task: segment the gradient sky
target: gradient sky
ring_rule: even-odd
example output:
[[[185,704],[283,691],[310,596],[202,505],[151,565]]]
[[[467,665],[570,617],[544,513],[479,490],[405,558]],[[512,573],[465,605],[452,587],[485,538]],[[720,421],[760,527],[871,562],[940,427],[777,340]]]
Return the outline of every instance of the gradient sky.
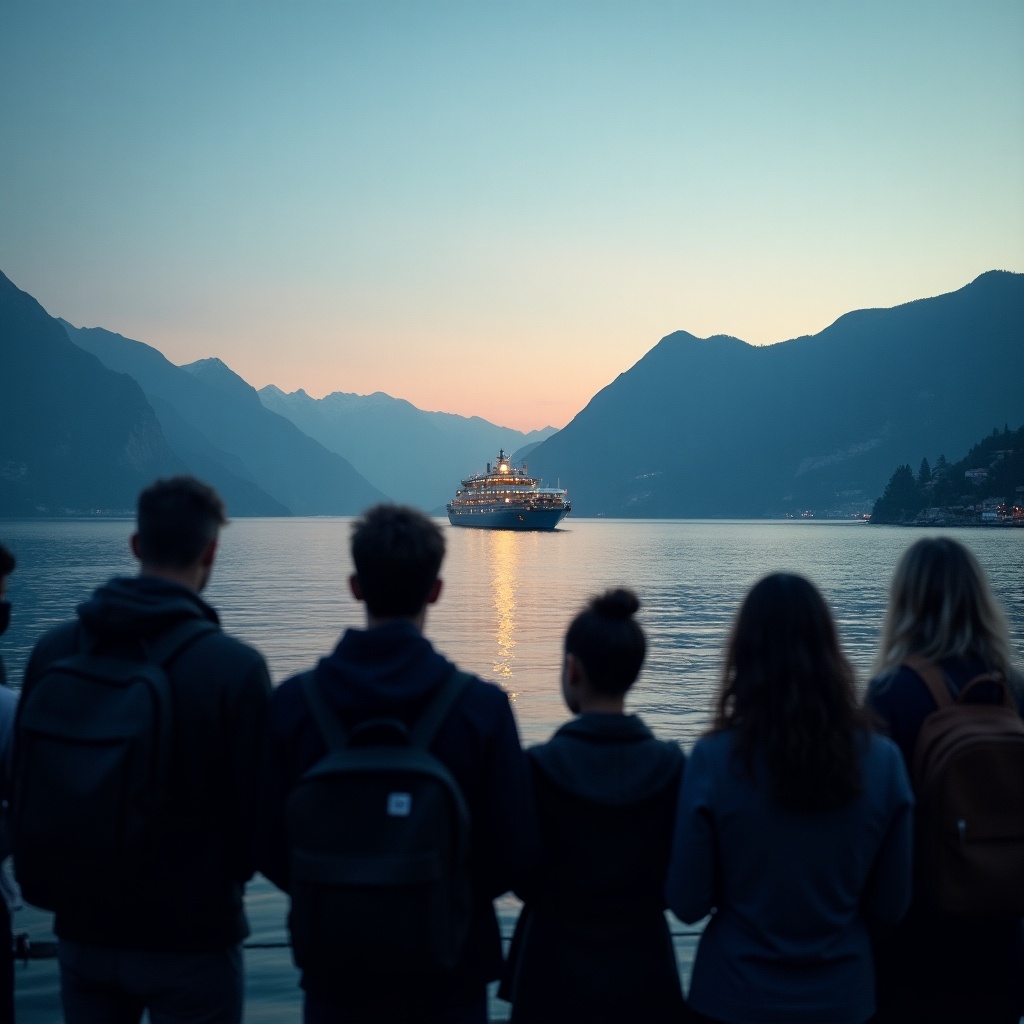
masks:
[[[256,387],[393,394],[425,408],[477,415],[521,429],[564,424],[599,390],[673,329],[767,343],[818,331],[852,308],[890,305],[959,288],[989,268],[1024,271],[1024,2],[939,2],[485,2],[163,2],[0,0],[0,269],[53,313],[81,326],[102,326],[155,345],[177,363],[217,354]]]

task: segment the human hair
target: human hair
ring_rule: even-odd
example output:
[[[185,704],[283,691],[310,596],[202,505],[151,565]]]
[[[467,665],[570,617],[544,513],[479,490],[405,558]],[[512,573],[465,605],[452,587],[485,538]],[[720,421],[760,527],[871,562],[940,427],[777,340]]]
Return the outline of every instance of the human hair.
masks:
[[[4,577],[9,575],[16,569],[16,560],[12,552],[2,544],[0,544],[0,577]]]
[[[198,560],[207,544],[217,537],[219,529],[227,522],[224,503],[214,489],[191,476],[183,475],[156,481],[139,494],[137,510],[137,527],[140,558],[143,564],[157,568],[183,569],[192,566]]]
[[[564,644],[565,651],[579,660],[593,689],[601,695],[617,697],[626,693],[637,678],[646,653],[646,640],[643,630],[633,617],[641,605],[637,596],[630,590],[619,588],[606,591],[603,595],[592,598],[584,609],[574,618],[567,631]]]
[[[351,553],[363,598],[371,615],[378,618],[414,617],[425,607],[431,588],[436,581],[445,552],[444,538],[437,525],[417,509],[389,504],[379,504],[366,511],[353,525]]]
[[[756,759],[764,761],[773,798],[780,807],[797,811],[817,811],[841,806],[862,792],[858,744],[869,722],[857,704],[853,669],[841,650],[833,619],[825,600],[815,586],[800,575],[778,572],[764,577],[749,591],[738,610],[728,638],[713,730],[732,730],[735,737],[734,751],[750,775]]]
[[[1008,680],[1012,680],[1009,635],[1007,621],[991,590],[984,571],[971,551],[958,541],[945,537],[919,539],[902,554],[893,575],[875,670],[879,671],[899,665],[913,654],[934,663],[953,658],[976,657],[989,669],[1001,672]]]

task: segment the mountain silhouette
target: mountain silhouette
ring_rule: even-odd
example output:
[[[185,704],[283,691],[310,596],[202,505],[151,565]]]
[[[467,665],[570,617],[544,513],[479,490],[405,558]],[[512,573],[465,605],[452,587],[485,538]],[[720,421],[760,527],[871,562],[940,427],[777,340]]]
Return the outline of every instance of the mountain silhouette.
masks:
[[[890,308],[850,312],[816,335],[758,348],[724,335],[702,339],[681,331],[668,336],[594,398],[568,425],[530,452],[530,473],[568,484],[575,513],[586,516],[717,517],[778,515],[807,507],[836,513],[870,510],[896,465],[919,459],[922,451],[960,451],[997,424],[1024,420],[1024,275],[993,270],[955,292]]]
[[[202,360],[185,367],[175,366],[153,347],[100,328],[78,328],[64,324],[71,340],[100,359],[105,365],[135,379],[149,398],[172,447],[188,464],[204,468],[206,478],[229,493],[232,486],[238,493],[244,483],[249,487],[248,497],[242,503],[248,514],[354,515],[385,496],[362,478],[347,461],[304,434],[294,424],[264,407],[254,389],[218,359]]]
[[[379,392],[368,396],[337,392],[317,401],[301,390],[288,394],[272,385],[260,390],[259,395],[266,407],[287,417],[299,428],[331,450],[345,456],[367,479],[398,501],[429,510],[437,509],[451,498],[460,480],[493,459],[501,447],[508,452],[552,435],[554,427],[526,433],[495,425],[481,418],[421,410],[408,402]]]
[[[186,471],[168,445],[152,408],[136,382],[103,366],[99,360],[70,343],[59,321],[49,316],[38,302],[0,273],[0,494],[0,515],[17,516],[132,510],[140,490],[157,476]]]
[[[177,367],[155,349],[99,328],[83,329],[58,321],[0,273],[0,514],[21,515],[132,508],[139,489],[158,475],[188,470],[215,484],[234,514],[354,514],[385,495],[434,510],[449,497],[458,479],[493,457],[496,448],[529,452],[530,474],[568,485],[576,514],[637,517],[774,516],[807,508],[834,515],[870,510],[896,465],[914,464],[923,452],[960,451],[998,424],[1024,421],[1024,275],[992,270],[958,291],[893,307],[850,312],[818,334],[759,348],[725,336],[702,339],[681,331],[668,336],[600,393],[562,431],[522,434],[477,419],[424,411],[386,395],[330,395],[320,400],[270,387],[259,393],[217,358]]]

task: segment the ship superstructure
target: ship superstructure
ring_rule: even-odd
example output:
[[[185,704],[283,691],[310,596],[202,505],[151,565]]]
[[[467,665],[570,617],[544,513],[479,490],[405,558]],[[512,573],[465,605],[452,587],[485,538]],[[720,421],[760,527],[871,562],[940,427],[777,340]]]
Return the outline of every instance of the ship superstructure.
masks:
[[[489,529],[536,530],[553,530],[571,509],[566,488],[541,487],[538,479],[529,476],[526,462],[515,467],[502,448],[494,465],[488,462],[486,472],[473,474],[462,481],[462,485],[446,508],[451,525]]]

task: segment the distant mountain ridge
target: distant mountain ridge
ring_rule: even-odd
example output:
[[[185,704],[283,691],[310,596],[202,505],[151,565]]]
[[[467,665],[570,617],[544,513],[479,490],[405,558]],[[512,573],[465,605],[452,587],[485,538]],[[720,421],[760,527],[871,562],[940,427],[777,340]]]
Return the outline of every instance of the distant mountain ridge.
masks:
[[[253,515],[352,515],[385,498],[342,457],[328,450],[294,426],[291,422],[264,407],[254,389],[218,359],[204,359],[183,368],[173,365],[155,348],[100,328],[78,328],[63,322],[68,337],[110,368],[136,379],[150,401],[171,447],[192,470],[222,491],[232,512]]]
[[[537,447],[530,455],[531,472],[568,482],[575,513],[586,516],[717,517],[772,516],[807,507],[841,513],[870,510],[895,465],[909,461],[922,450],[962,450],[996,422],[1019,422],[1024,415],[1024,275],[993,270],[956,292],[895,307],[849,312],[819,334],[759,348],[723,335],[702,340],[682,331],[668,336],[594,398],[567,426]]]
[[[60,323],[48,314],[37,301],[0,274],[0,516],[23,516],[121,512],[133,509],[138,491],[155,477],[185,470],[184,464],[168,446],[153,411],[136,382],[103,366],[98,359],[70,343]]]
[[[258,393],[218,358],[176,367],[154,348],[99,328],[83,329],[56,320],[0,273],[0,515],[62,514],[69,511],[129,509],[140,487],[158,475],[191,470],[223,491],[233,515],[354,514],[386,495],[434,511],[450,496],[459,479],[493,458],[498,448],[528,455],[531,475],[569,486],[575,515],[674,517],[773,516],[806,508],[837,515],[868,511],[892,471],[928,451],[962,451],[996,424],[1024,422],[1024,275],[992,270],[955,292],[894,307],[849,312],[819,334],[759,348],[722,335],[702,340],[682,331],[669,335],[601,392],[564,428],[522,434],[478,419],[425,411],[381,393],[363,397],[339,392],[320,400],[270,387]]]
[[[421,410],[407,401],[378,392],[367,396],[337,392],[318,400],[301,390],[287,394],[272,385],[260,389],[259,397],[268,408],[290,419],[295,425],[329,449],[346,457],[368,480],[400,502],[410,504],[429,511],[438,509],[452,496],[460,480],[494,458],[502,446],[507,453],[543,440],[555,432],[552,427],[525,433],[491,423],[481,418]]]

